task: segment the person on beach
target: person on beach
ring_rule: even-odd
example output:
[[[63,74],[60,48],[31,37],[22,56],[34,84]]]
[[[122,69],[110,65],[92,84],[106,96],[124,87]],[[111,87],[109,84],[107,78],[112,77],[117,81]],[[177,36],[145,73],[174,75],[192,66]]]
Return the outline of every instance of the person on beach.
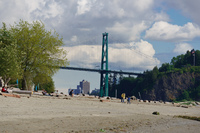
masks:
[[[130,101],[130,97],[128,96],[127,100],[127,104],[131,104]]]
[[[43,95],[47,95],[47,94],[46,90],[43,89],[42,93]]]
[[[71,90],[69,94],[72,98],[73,96],[73,90]]]
[[[7,88],[6,90],[5,86],[3,86],[1,92],[3,92],[8,93]]]
[[[46,96],[54,96],[52,95],[49,93],[47,93],[47,91],[43,89],[42,92],[43,95]]]
[[[121,96],[121,102],[124,103],[125,95],[125,93],[122,93]]]

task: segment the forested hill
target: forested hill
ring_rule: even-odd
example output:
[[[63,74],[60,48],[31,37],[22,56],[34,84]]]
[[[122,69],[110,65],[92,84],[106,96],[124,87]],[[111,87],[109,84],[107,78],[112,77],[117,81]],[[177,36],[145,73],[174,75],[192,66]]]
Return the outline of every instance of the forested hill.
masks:
[[[119,98],[121,94],[121,93],[125,92],[128,96],[135,96],[140,99],[139,93],[141,94],[141,98],[145,100],[161,100],[165,101],[184,100],[182,99],[189,100],[200,100],[200,51],[196,50],[194,54],[192,51],[187,51],[186,54],[183,54],[176,57],[173,57],[170,63],[164,63],[160,68],[154,67],[153,70],[149,71],[145,71],[143,76],[140,76],[136,78],[130,77],[132,78],[123,78],[118,85],[112,86],[110,88],[110,95],[114,97],[114,89],[117,88],[118,96]],[[194,64],[195,62],[195,66],[193,66]]]
[[[148,90],[144,92],[143,93],[143,97],[144,99],[153,100],[159,100],[168,101],[181,100],[185,99],[186,100],[200,100],[200,85],[199,87],[200,79],[200,73],[188,72],[183,73],[177,72],[173,72],[175,73],[169,73],[156,80],[155,85],[154,83],[153,89]]]

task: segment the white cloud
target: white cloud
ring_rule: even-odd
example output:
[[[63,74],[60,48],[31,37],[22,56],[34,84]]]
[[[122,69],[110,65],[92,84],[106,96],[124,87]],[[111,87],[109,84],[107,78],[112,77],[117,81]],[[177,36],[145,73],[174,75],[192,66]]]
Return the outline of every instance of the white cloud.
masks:
[[[182,43],[180,44],[176,44],[174,49],[173,52],[179,54],[184,54],[187,53],[185,52],[189,50],[189,51],[193,49],[193,48],[190,44],[186,43]]]
[[[63,14],[64,10],[61,5],[53,0],[49,1],[51,2],[40,2],[38,1],[37,5],[36,3],[37,7],[36,6],[35,10],[31,10],[31,13],[35,15],[36,18],[41,18],[46,19],[53,18],[55,17]]]
[[[126,22],[122,23],[117,22],[111,27],[107,27],[106,30],[107,31],[112,34],[115,35],[117,34],[118,36],[122,36],[126,35],[128,37],[128,41],[133,41],[139,39],[140,37],[141,32],[143,32],[146,28],[147,30],[147,26],[144,21],[143,22],[136,24],[130,22]]]
[[[18,22],[21,18],[22,19],[25,21],[29,21],[40,20],[44,21],[46,19],[54,18],[58,16],[60,17],[63,13],[64,10],[63,9],[61,5],[57,2],[53,0],[28,0],[30,1],[24,0],[8,0],[10,1],[5,1],[1,2],[0,7],[0,20],[8,24],[14,24],[14,22]],[[58,17],[56,21],[58,22]]]
[[[149,43],[145,41],[141,40],[140,42],[133,42],[130,44],[114,44],[110,45],[108,52],[108,57],[109,65],[110,69],[135,70],[142,70],[151,69],[155,66],[159,64],[160,62],[158,59],[154,58],[155,52],[153,48],[152,44]],[[64,49],[68,51],[68,55],[67,58],[69,59],[71,67],[72,66],[76,66],[90,68],[94,68],[97,64],[100,65],[101,59],[101,51],[102,47],[101,46],[93,45],[83,45],[79,46],[69,47],[64,47]]]
[[[100,55],[101,57],[101,46],[83,45],[79,45],[81,46],[65,47],[62,48],[69,52],[68,53],[67,57],[70,62],[70,65],[74,66],[74,65],[76,66],[89,68],[93,68],[95,65],[96,64],[100,62],[101,58]]]
[[[199,26],[198,26],[194,24],[189,22],[183,26],[173,25],[163,21],[158,21],[160,22],[157,22],[148,30],[146,32],[145,38],[148,38],[153,40],[168,41],[172,41],[176,42],[181,41],[186,41],[194,39],[196,37],[200,37],[200,30]]]
[[[154,2],[154,0],[141,0],[137,1],[132,1],[135,3],[133,3],[135,8],[137,8],[137,10],[142,11],[142,12],[147,10],[151,7],[153,6]]]
[[[90,0],[78,0],[77,4],[78,4],[77,8],[77,12],[76,15],[81,15],[85,13],[86,12],[90,11],[92,5],[92,1]]]
[[[154,0],[128,0],[124,1],[118,0],[75,0],[67,0],[63,1],[51,0],[12,0],[8,1],[1,1],[0,8],[0,20],[9,24],[12,24],[20,19],[26,20],[30,22],[34,20],[41,20],[45,24],[48,29],[54,29],[62,36],[65,42],[70,42],[72,35],[76,35],[81,43],[82,40],[89,40],[92,36],[96,36],[104,32],[110,32],[113,38],[111,43],[116,42],[121,42],[126,43],[129,41],[134,41],[140,39],[140,34],[147,28],[156,20],[167,20],[168,16],[163,12],[155,12],[154,7]],[[94,44],[93,41],[88,41],[87,44]]]

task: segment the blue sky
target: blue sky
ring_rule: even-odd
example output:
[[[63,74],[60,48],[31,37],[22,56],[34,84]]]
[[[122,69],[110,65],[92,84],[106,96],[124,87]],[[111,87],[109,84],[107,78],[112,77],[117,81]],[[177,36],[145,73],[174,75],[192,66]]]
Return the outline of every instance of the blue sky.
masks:
[[[0,20],[8,25],[17,22],[21,19],[31,22],[37,20],[41,20],[45,25],[47,30],[54,29],[63,37],[64,45],[62,48],[69,52],[67,56],[70,62],[70,66],[77,67],[94,68],[98,65],[100,65],[101,55],[102,33],[108,32],[109,52],[109,69],[127,71],[142,72],[146,70],[150,70],[155,66],[159,66],[165,62],[169,63],[172,57],[183,54],[188,50],[195,49],[200,49],[199,43],[200,41],[200,19],[199,15],[200,9],[200,0],[178,0],[174,1],[166,0],[127,0],[125,1],[119,0],[53,0],[2,0],[0,3]],[[67,70],[61,70],[53,76],[53,78],[57,89],[61,90],[65,93],[68,88],[74,88],[84,79],[91,82],[91,89],[99,88],[99,80],[100,76],[98,73],[86,72],[79,72]]]

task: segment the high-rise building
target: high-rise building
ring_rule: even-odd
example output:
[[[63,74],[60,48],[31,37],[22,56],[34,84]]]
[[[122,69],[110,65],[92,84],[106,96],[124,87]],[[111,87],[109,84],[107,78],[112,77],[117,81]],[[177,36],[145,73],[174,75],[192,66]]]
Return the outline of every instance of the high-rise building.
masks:
[[[80,86],[81,88],[82,94],[89,94],[90,92],[90,82],[84,80],[80,82]]]

